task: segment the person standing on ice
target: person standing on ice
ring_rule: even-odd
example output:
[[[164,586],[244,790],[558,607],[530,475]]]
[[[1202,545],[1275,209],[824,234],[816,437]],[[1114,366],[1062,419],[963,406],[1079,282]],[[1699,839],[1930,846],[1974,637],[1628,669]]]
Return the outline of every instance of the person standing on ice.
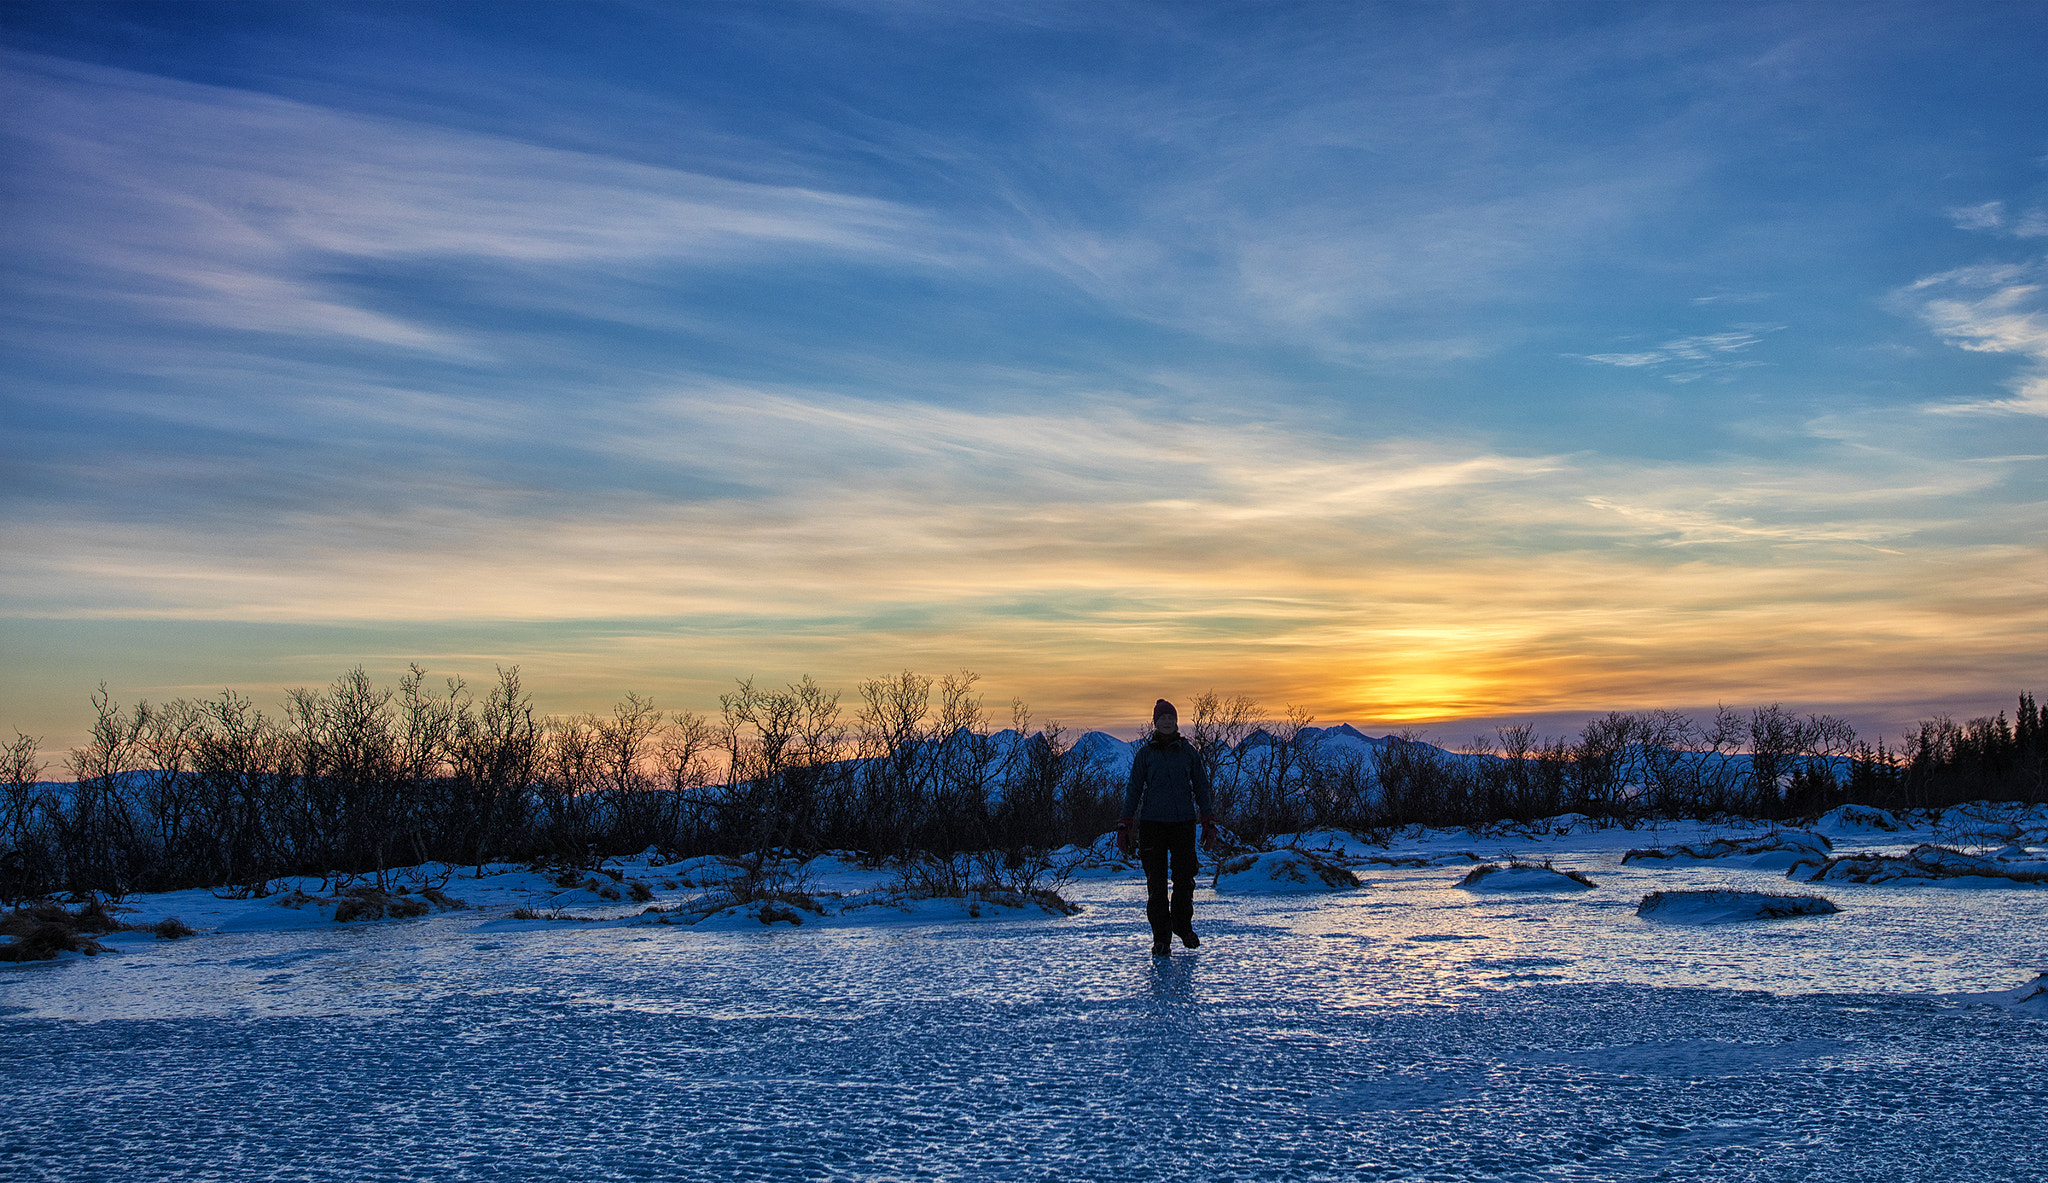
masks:
[[[1154,940],[1152,952],[1155,957],[1170,956],[1172,937],[1177,934],[1187,948],[1198,948],[1200,943],[1192,925],[1194,884],[1199,868],[1196,837],[1199,822],[1203,844],[1214,844],[1213,797],[1207,770],[1197,750],[1179,734],[1176,707],[1162,698],[1155,703],[1151,737],[1135,754],[1117,832],[1117,847],[1127,858],[1136,848],[1148,880],[1147,914]]]

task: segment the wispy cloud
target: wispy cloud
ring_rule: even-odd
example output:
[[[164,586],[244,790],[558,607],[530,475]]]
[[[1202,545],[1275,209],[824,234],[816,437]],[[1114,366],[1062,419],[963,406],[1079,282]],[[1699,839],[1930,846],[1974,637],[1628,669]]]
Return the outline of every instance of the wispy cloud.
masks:
[[[887,201],[806,187],[767,185],[536,146],[484,135],[329,110],[265,96],[13,53],[0,56],[16,175],[18,232],[13,242],[29,272],[17,281],[28,288],[114,299],[162,319],[217,328],[359,339],[370,343],[474,355],[458,329],[414,322],[389,309],[369,306],[345,276],[368,265],[462,263],[503,268],[507,288],[555,283],[563,266],[639,275],[692,266],[764,265],[813,257],[887,257],[893,266],[931,263],[940,257],[939,237],[917,212]]]
[[[752,668],[856,672],[897,661],[907,649],[998,667],[1019,691],[1070,703],[1130,688],[1102,666],[1138,666],[1285,695],[1318,684],[1317,708],[1358,717],[1420,717],[1570,700],[1605,679],[1659,685],[1716,669],[1722,686],[1767,688],[1797,650],[1816,678],[1841,636],[1888,637],[1896,654],[1996,655],[2048,633],[2048,609],[2004,604],[1979,636],[1957,623],[2001,589],[2048,577],[2048,558],[1967,533],[1974,503],[2026,458],[1998,466],[1948,461],[1868,435],[1793,466],[1717,461],[1643,467],[1590,456],[1526,455],[1437,441],[1345,442],[1286,412],[1254,420],[1156,419],[1108,397],[1074,417],[854,398],[813,389],[704,382],[639,390],[590,427],[594,464],[704,474],[732,492],[661,498],[642,488],[536,491],[507,480],[416,473],[377,514],[312,500],[230,531],[188,520],[124,525],[43,508],[0,527],[13,562],[0,576],[0,594],[19,609],[52,615],[312,622],[615,622],[649,651]],[[1997,536],[2046,527],[2038,512],[2001,522]],[[1725,647],[1729,627],[1748,637],[1742,654]]]
[[[2027,367],[2010,382],[2014,398],[1980,399],[1933,404],[1929,409],[1950,414],[1998,412],[2048,416],[2048,307],[2044,307],[2042,279],[2048,272],[2048,258],[2025,263],[1987,264],[1958,268],[1924,278],[1904,288],[1898,296],[1948,344],[1973,352],[2017,355]]]
[[[1360,20],[1330,45],[1305,45],[1295,30],[1214,29],[1192,12],[1174,20],[1176,53],[1128,77],[1058,73],[1031,90],[1023,134],[998,157],[937,137],[902,131],[890,139],[901,151],[969,176],[997,200],[980,213],[1023,262],[1044,268],[1121,314],[1229,344],[1280,344],[1341,362],[1399,369],[1428,368],[1497,354],[1527,338],[1495,312],[1551,301],[1574,256],[1635,237],[1699,178],[1703,163],[1693,154],[1663,150],[1653,132],[1598,142],[1559,135],[1544,97],[1600,63],[1566,38],[1537,52],[1503,52],[1496,46],[1441,47],[1441,69],[1412,70]],[[1513,184],[1499,184],[1501,156],[1512,158]]]
[[[2032,207],[2015,216],[2008,214],[2005,201],[1990,201],[1971,206],[1951,207],[1945,211],[1957,228],[1968,231],[1990,231],[2022,239],[2048,236],[2048,209]]]
[[[1945,211],[1957,228],[1965,230],[1984,230],[2001,228],[2005,219],[2005,206],[2003,201],[1992,201],[1970,206],[1952,207]]]
[[[1775,324],[1739,324],[1723,332],[1675,338],[1645,350],[1588,354],[1569,354],[1565,356],[1614,367],[1651,369],[1673,383],[1688,383],[1704,378],[1730,382],[1740,370],[1771,364],[1744,355],[1771,333],[1783,330],[1787,326]]]

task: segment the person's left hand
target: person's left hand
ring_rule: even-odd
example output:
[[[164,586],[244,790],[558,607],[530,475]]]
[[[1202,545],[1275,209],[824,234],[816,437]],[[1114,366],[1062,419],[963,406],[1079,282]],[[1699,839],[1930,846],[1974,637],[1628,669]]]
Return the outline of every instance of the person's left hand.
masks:
[[[1200,824],[1200,837],[1203,847],[1213,849],[1216,845],[1218,840],[1217,833],[1217,827],[1212,819],[1203,819]]]

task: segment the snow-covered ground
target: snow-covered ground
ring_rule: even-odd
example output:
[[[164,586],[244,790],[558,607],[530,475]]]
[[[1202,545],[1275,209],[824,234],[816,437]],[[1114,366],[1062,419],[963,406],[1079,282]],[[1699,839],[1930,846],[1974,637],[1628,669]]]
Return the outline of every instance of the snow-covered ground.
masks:
[[[1621,861],[1628,851],[1761,835],[1761,828],[1681,826],[1548,834],[1409,833],[1383,848],[1328,834],[1303,838],[1364,885],[1214,893],[1205,873],[1197,903],[1202,949],[1151,959],[1138,874],[1098,861],[1064,889],[1084,909],[1071,917],[984,901],[895,902],[870,892],[889,877],[842,861],[814,866],[809,888],[827,902],[803,924],[678,909],[717,868],[615,863],[593,891],[513,869],[444,886],[472,907],[390,922],[334,924],[331,905],[218,900],[203,892],[131,900],[134,923],[176,914],[204,934],[178,942],[115,936],[112,954],[0,969],[0,1176],[30,1179],[948,1179],[2038,1179],[2048,1155],[2048,1019],[2035,978],[2048,968],[2048,886],[1982,881],[1798,882],[1766,856]],[[1839,913],[1733,923],[1661,924],[1635,914],[1646,893],[1721,890],[1825,896]],[[1475,860],[1583,872],[1593,887],[1488,892],[1459,887]],[[1961,833],[1952,816],[1896,831],[1826,829],[1834,850],[1899,854]],[[2026,825],[1988,829],[1966,848],[2025,862],[2041,852]],[[516,907],[595,920],[509,918]]]

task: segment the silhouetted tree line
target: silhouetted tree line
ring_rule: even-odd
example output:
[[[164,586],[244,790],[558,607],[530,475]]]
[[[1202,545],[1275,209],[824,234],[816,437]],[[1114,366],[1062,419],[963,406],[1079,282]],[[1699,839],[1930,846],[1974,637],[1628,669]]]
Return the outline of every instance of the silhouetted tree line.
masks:
[[[1366,831],[1416,824],[1446,826],[1533,820],[1572,812],[1621,824],[1648,817],[1707,819],[1732,815],[1777,820],[1814,816],[1844,803],[1892,809],[1934,809],[1976,800],[2042,802],[2048,752],[2039,711],[2030,695],[2020,695],[2017,724],[2000,715],[1959,725],[1945,716],[1919,724],[1896,751],[1861,741],[1847,722],[1825,715],[1798,716],[1774,704],[1744,713],[1724,708],[1702,721],[1675,711],[1615,712],[1588,722],[1575,739],[1536,737],[1527,725],[1502,728],[1454,754],[1404,733],[1363,761],[1350,753],[1333,760],[1306,753],[1292,757],[1301,770],[1288,796],[1268,787],[1245,826],[1279,833],[1317,824]],[[1278,746],[1314,745],[1322,740],[1294,724],[1272,738]],[[1252,784],[1290,784],[1254,776]]]
[[[713,717],[666,711],[631,693],[606,716],[537,717],[516,668],[502,670],[480,700],[457,678],[433,688],[417,665],[393,688],[379,688],[358,668],[321,690],[293,690],[275,715],[230,690],[213,699],[120,707],[101,689],[89,738],[65,760],[76,783],[50,786],[33,737],[0,748],[0,904],[62,892],[113,894],[200,886],[259,894],[279,876],[376,876],[428,861],[477,866],[500,860],[576,865],[653,846],[677,854],[852,850],[870,859],[948,866],[960,853],[998,851],[1015,867],[1105,833],[1119,812],[1124,768],[1087,759],[1056,721],[1034,730],[1024,704],[1012,702],[1008,731],[993,732],[972,672],[935,679],[911,672],[862,682],[852,711],[809,678],[776,690],[741,681]],[[2043,718],[2030,695],[2021,695],[2016,719],[1927,720],[1894,751],[1864,744],[1842,720],[1768,707],[1696,720],[1674,711],[1619,712],[1588,722],[1576,738],[1538,738],[1528,726],[1505,727],[1453,754],[1407,733],[1369,750],[1335,742],[1299,709],[1269,722],[1252,699],[1203,693],[1192,702],[1183,730],[1210,768],[1225,821],[1250,840],[1322,826],[1369,833],[1409,825],[1454,826],[1578,814],[1621,823],[1648,816],[1794,818],[1852,802],[1888,808],[1933,808],[1975,799],[2043,800]]]
[[[0,904],[60,892],[114,894],[203,886],[259,893],[280,876],[375,876],[381,887],[392,870],[429,861],[478,866],[498,860],[576,865],[653,846],[678,854],[853,849],[879,862],[998,850],[1019,861],[1114,826],[1122,779],[1077,757],[1057,722],[1018,740],[991,734],[973,673],[934,679],[913,673],[862,682],[853,712],[809,678],[777,690],[742,681],[714,717],[662,710],[631,693],[606,716],[538,717],[515,669],[504,669],[480,700],[458,679],[435,689],[416,665],[394,688],[380,688],[359,668],[322,690],[293,690],[275,715],[230,690],[215,699],[120,707],[101,689],[89,738],[65,760],[75,784],[45,785],[37,740],[23,735],[0,752]],[[1029,712],[1013,703],[1015,731],[1029,730]]]

